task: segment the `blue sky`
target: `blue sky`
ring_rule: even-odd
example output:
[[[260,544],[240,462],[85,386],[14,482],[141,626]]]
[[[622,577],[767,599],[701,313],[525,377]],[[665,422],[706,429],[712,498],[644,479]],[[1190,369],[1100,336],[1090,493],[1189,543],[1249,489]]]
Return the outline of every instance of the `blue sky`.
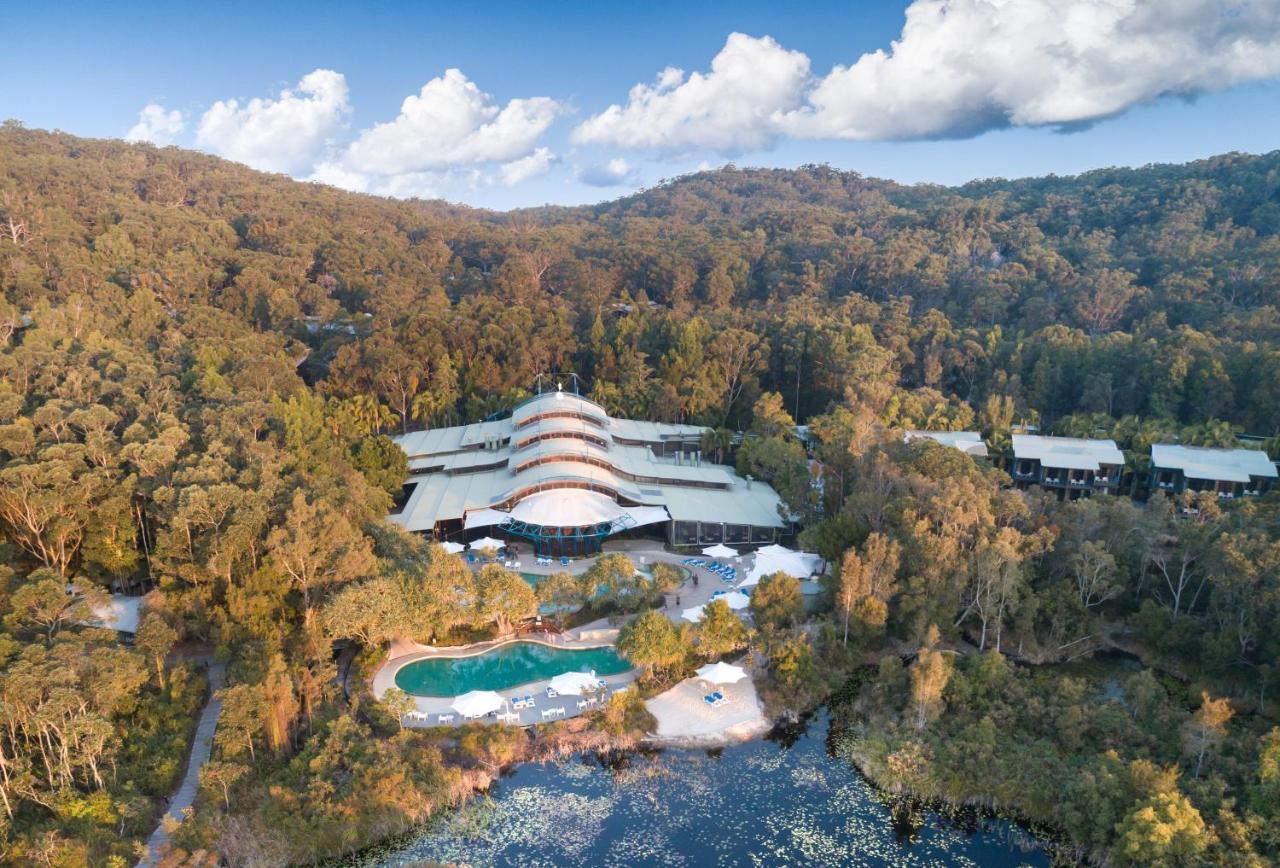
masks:
[[[162,3],[36,4],[9,10],[6,67],[19,83],[0,90],[0,116],[87,136],[134,137],[206,150],[262,168],[388,195],[430,195],[497,208],[608,200],[665,177],[725,163],[790,167],[815,162],[908,182],[960,183],[970,178],[1077,172],[1100,166],[1188,160],[1230,150],[1261,152],[1280,147],[1280,0],[1066,0],[918,0],[899,2],[780,4],[741,1],[736,3],[202,4],[185,9]]]

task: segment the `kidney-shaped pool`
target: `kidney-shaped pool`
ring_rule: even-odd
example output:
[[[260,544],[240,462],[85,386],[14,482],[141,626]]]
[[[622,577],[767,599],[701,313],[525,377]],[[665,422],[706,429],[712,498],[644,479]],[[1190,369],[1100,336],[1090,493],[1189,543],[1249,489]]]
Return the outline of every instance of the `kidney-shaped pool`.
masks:
[[[594,671],[600,676],[620,674],[633,667],[611,647],[576,649],[557,648],[534,642],[514,642],[476,655],[461,657],[437,657],[419,660],[407,664],[395,673],[395,684],[410,695],[442,697],[459,695],[472,690],[502,690],[545,679],[570,671]]]

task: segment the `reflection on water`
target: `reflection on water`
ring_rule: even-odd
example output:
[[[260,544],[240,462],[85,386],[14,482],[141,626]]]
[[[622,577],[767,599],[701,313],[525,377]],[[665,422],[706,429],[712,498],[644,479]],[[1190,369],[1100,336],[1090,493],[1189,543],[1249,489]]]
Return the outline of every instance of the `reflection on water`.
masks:
[[[1033,839],[1009,823],[971,818],[963,827],[925,811],[907,811],[895,819],[870,786],[845,763],[828,755],[829,718],[824,714],[765,740],[713,751],[668,751],[610,756],[606,762],[584,757],[555,766],[522,766],[494,787],[491,795],[409,839],[346,864],[356,866],[410,866],[426,861],[455,862],[478,866],[927,865],[1013,866],[1049,864]]]

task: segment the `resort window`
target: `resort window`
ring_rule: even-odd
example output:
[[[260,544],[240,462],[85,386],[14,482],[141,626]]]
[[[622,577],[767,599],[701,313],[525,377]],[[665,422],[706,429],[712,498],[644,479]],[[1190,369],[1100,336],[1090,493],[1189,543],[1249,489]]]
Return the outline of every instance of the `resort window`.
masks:
[[[543,420],[555,418],[566,418],[581,421],[603,429],[605,426],[603,421],[595,417],[577,412],[565,410],[555,410],[534,415],[519,421],[515,427],[521,429]]]
[[[696,543],[698,538],[698,526],[697,522],[680,521],[674,522],[673,535],[673,543],[676,545],[692,545]]]
[[[703,523],[700,525],[701,531],[701,541],[708,543],[717,543],[723,541],[724,531],[724,525],[717,523]]]
[[[565,431],[552,431],[538,434],[520,441],[515,445],[517,450],[522,449],[532,444],[546,440],[559,438],[568,439],[577,439],[596,444],[602,447],[607,447],[608,443],[602,438],[593,436],[585,432]]]
[[[727,543],[746,543],[749,539],[749,530],[748,526],[739,524],[726,524],[724,528],[725,537],[724,541]]]

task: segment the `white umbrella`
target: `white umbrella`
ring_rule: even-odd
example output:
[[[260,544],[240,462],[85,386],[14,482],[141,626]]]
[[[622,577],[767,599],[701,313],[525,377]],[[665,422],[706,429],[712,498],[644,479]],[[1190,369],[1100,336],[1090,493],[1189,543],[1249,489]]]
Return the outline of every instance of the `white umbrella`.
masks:
[[[700,606],[688,609],[685,609],[682,614],[683,619],[692,623],[696,623],[703,618],[705,606]]]
[[[484,537],[473,541],[469,544],[469,548],[474,551],[486,549],[497,549],[501,548],[505,545],[503,541],[489,537]]]
[[[722,662],[704,665],[696,671],[698,677],[714,684],[734,683],[746,677],[746,672],[742,667]]]
[[[728,558],[738,555],[737,551],[722,544],[718,543],[703,549],[701,552],[705,557],[720,558]]]
[[[457,697],[452,704],[453,709],[464,716],[471,717],[483,715],[501,708],[505,704],[505,699],[494,691],[474,690]]]
[[[448,554],[458,554],[466,548],[464,545],[453,541],[445,541],[439,544]]]
[[[721,599],[728,605],[731,610],[738,611],[748,607],[750,600],[747,594],[736,590],[712,599]]]
[[[557,693],[564,695],[581,695],[584,691],[596,689],[599,679],[592,674],[580,672],[565,672],[550,679],[549,687]]]

